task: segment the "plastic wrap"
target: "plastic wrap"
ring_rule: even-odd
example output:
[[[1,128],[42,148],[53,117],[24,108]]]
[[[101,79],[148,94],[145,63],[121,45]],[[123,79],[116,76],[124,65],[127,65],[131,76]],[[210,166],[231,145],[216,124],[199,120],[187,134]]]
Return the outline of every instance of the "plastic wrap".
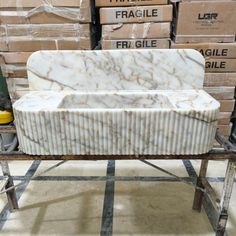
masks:
[[[0,33],[2,39],[0,43],[0,47],[2,52],[31,52],[39,50],[47,50],[70,49],[92,49],[91,40],[93,32],[91,28],[90,24],[23,24],[17,25],[4,25],[0,26]]]
[[[47,23],[58,23],[56,17],[63,18],[63,23],[67,22],[72,23],[70,22],[79,23],[89,23],[92,21],[91,10],[91,0],[32,0],[34,1],[26,0],[10,0],[8,1],[1,1],[0,4],[1,13],[0,16],[1,23],[15,23],[19,24],[40,23],[46,23],[46,19],[41,17],[37,17],[37,16],[46,14],[50,15],[52,21],[54,17],[56,22],[49,22]]]
[[[148,22],[150,23],[132,24],[121,24],[123,23],[117,24],[103,25],[102,28],[102,39],[110,40],[113,39],[138,39],[159,38],[169,38],[170,34],[170,23],[168,22],[159,23],[153,22]]]
[[[67,49],[66,45],[62,43],[64,39],[68,42],[68,49],[71,49],[73,42],[78,44],[78,46],[72,49],[91,49],[91,45],[85,44],[83,41],[81,46],[79,41],[89,40],[91,43],[92,32],[89,24],[92,20],[91,13],[92,4],[87,0],[37,0],[33,1],[27,0],[12,0],[8,1],[0,1],[0,19],[1,23],[0,32],[1,38],[0,51],[29,51],[57,49]],[[85,27],[82,23],[87,24]],[[30,44],[27,46],[24,44]]]
[[[28,84],[26,66],[27,58],[34,52],[40,50],[65,50],[92,49],[94,46],[94,39],[93,41],[94,31],[92,26],[93,20],[93,8],[92,1],[88,0],[7,0],[9,1],[1,0],[0,3],[0,62],[3,74],[7,80],[8,87],[12,100],[14,101],[27,92]]]
[[[169,38],[170,34],[170,23],[167,22],[163,23],[148,22],[150,23],[132,24],[127,24],[103,25],[102,28],[102,49],[122,49],[143,48],[169,48],[170,42]]]

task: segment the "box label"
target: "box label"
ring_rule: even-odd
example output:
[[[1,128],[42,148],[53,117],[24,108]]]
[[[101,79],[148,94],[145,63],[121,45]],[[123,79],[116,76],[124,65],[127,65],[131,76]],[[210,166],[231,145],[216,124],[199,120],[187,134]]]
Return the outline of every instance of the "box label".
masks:
[[[200,49],[199,52],[205,57],[227,57],[228,55],[228,49],[226,48],[224,49]]]
[[[226,67],[226,62],[224,61],[206,61],[206,69],[225,69]]]
[[[124,23],[132,23],[153,22],[170,22],[172,19],[172,5],[157,5],[155,6],[148,6],[126,7],[114,7],[100,8],[100,23],[103,24]]]
[[[158,45],[158,40],[152,39],[154,40],[136,40],[130,41],[126,40],[128,41],[123,40],[117,41],[115,43],[116,48],[118,49],[122,49],[137,48],[156,48]]]
[[[138,39],[136,40],[103,40],[102,47],[104,49],[133,49],[150,48],[169,48],[169,40],[167,39]]]
[[[131,11],[125,10],[120,10],[116,11],[116,15],[115,13],[116,19],[121,19],[138,18],[144,18],[158,17],[159,15],[159,10],[157,9],[138,9],[136,10],[129,10]]]
[[[198,51],[206,58],[236,58],[236,43],[193,43],[179,44],[172,42],[171,48],[179,49],[186,48],[194,49]]]
[[[205,68],[206,68],[206,72],[236,72],[236,59],[206,59]]]
[[[219,20],[219,14],[215,12],[211,12],[207,13],[203,12],[199,12],[197,15],[197,19],[193,21],[193,24],[196,24],[196,28],[197,30],[206,29],[214,29],[214,30],[218,29],[224,24],[224,20],[223,19]]]

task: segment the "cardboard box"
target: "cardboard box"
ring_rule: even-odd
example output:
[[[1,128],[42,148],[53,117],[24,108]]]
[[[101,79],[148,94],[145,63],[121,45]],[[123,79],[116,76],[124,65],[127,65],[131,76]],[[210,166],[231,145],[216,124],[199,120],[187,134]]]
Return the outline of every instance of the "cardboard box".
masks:
[[[79,50],[86,49],[90,50],[92,49],[92,45],[91,38],[66,38],[62,39],[58,38],[57,39],[49,38],[39,38],[35,39],[31,37],[9,37],[4,40],[0,40],[0,51],[11,52],[22,52],[20,51],[29,52],[41,50]]]
[[[103,24],[124,23],[131,23],[152,22],[168,22],[172,21],[172,5],[157,5],[155,6],[150,6],[128,7],[121,7],[105,8],[101,8],[100,11],[100,23]]]
[[[229,137],[231,134],[232,126],[231,122],[229,125],[219,125],[218,128],[221,133],[225,136]]]
[[[235,100],[221,100],[219,101],[221,106],[220,107],[220,111],[223,112],[233,112],[235,107]]]
[[[29,86],[28,79],[26,78],[6,78],[7,85],[10,97],[12,102],[14,102],[24,95],[29,92]]]
[[[1,37],[14,36],[31,36],[35,38],[40,37],[90,37],[92,33],[92,29],[90,28],[90,24],[14,24],[12,25],[0,25],[0,35]]]
[[[92,21],[92,16],[90,7],[86,8],[56,8],[51,12],[46,12],[43,6],[39,8],[36,8],[34,12],[32,13],[29,11],[23,10],[21,9],[17,11],[10,11],[8,10],[4,11],[0,11],[0,23],[3,24],[52,24],[75,23],[91,23]]]
[[[236,43],[193,43],[177,44],[172,41],[171,44],[171,48],[176,49],[182,49],[187,48],[194,49],[198,51],[206,58],[236,58]]]
[[[214,87],[227,86],[231,87],[236,86],[236,73],[206,73],[205,76],[204,85],[208,87]]]
[[[229,125],[231,119],[232,113],[233,112],[220,112],[219,114],[218,125]]]
[[[95,0],[95,6],[100,7],[110,7],[127,6],[137,6],[146,5],[144,6],[151,5],[163,5],[168,4],[168,0]]]
[[[218,100],[230,100],[234,99],[235,91],[235,87],[204,87],[204,90],[208,93],[213,97]]]
[[[166,39],[126,39],[122,40],[102,40],[102,49],[133,49],[152,48],[157,48],[161,49],[165,48],[169,48],[170,42],[170,40]]]
[[[236,72],[236,59],[206,59],[205,68],[206,68],[206,72]]]
[[[191,38],[196,37],[207,42],[211,36],[216,40],[219,36],[221,42],[233,42],[235,37],[236,27],[236,13],[236,1],[227,0],[217,1],[194,1],[184,0],[178,4],[178,12],[176,20],[176,27],[174,33],[176,36],[175,41],[179,43],[182,42],[194,42],[187,37]]]
[[[131,24],[124,24],[106,25],[102,25],[102,39],[110,40],[123,39],[144,39],[149,38],[147,39],[169,38],[170,36],[170,23],[166,22],[167,23],[159,23],[149,22],[151,23]]]
[[[202,43],[206,42],[211,43],[220,43],[224,42],[225,43],[231,43],[235,41],[235,35],[199,35],[175,35],[174,40],[177,43]]]
[[[27,77],[27,73],[26,64],[1,64],[1,67],[2,73],[5,78],[8,78],[13,77],[11,78],[18,77],[23,77],[21,78]]]
[[[29,57],[33,52],[0,52],[0,63],[3,64],[26,64],[27,61]]]

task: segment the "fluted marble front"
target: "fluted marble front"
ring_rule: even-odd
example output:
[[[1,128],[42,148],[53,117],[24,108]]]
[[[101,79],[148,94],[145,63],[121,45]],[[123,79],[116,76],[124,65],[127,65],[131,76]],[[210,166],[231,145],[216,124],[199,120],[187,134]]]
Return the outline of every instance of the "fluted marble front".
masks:
[[[16,121],[17,132],[19,139],[21,150],[29,154],[46,154],[50,155],[63,154],[93,154],[98,155],[107,154],[112,155],[133,154],[137,155],[148,154],[201,154],[209,151],[213,145],[216,129],[219,103],[205,92],[201,90],[186,90],[184,91],[159,90],[141,92],[133,91],[87,92],[65,91],[32,92],[18,100],[14,105],[14,113]]]
[[[60,91],[61,90],[116,90],[140,90],[175,89],[202,89],[203,85],[205,63],[204,59],[200,53],[194,50],[188,49],[171,50],[165,49],[161,50],[151,50],[143,49],[145,50],[85,51],[40,51],[33,54],[29,59],[27,66],[30,89],[35,91],[48,90]]]

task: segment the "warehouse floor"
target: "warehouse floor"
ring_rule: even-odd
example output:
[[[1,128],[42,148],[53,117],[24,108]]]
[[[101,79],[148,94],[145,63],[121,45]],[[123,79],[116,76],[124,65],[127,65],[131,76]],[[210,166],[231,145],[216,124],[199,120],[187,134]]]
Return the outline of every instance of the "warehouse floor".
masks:
[[[177,182],[172,178],[139,161],[80,161],[74,162],[70,161],[19,188],[17,193],[19,198],[20,210],[13,213],[9,212],[4,194],[0,199],[1,217],[0,226],[0,236],[57,235],[138,235],[179,235],[183,236],[194,235],[215,236],[206,212],[199,213],[195,212],[191,209],[194,191],[192,186]],[[11,171],[17,183],[25,178],[41,172],[56,163],[51,161],[45,162],[36,161],[34,162],[10,162]],[[193,177],[199,168],[200,161],[151,161],[154,163],[190,181],[192,180],[189,176]],[[210,162],[208,175],[212,184],[219,194],[221,193],[226,166],[226,162]],[[233,192],[230,210],[230,217],[227,227],[228,236],[236,236],[236,187]],[[114,183],[114,179],[105,177],[112,177],[114,174],[119,177]]]

